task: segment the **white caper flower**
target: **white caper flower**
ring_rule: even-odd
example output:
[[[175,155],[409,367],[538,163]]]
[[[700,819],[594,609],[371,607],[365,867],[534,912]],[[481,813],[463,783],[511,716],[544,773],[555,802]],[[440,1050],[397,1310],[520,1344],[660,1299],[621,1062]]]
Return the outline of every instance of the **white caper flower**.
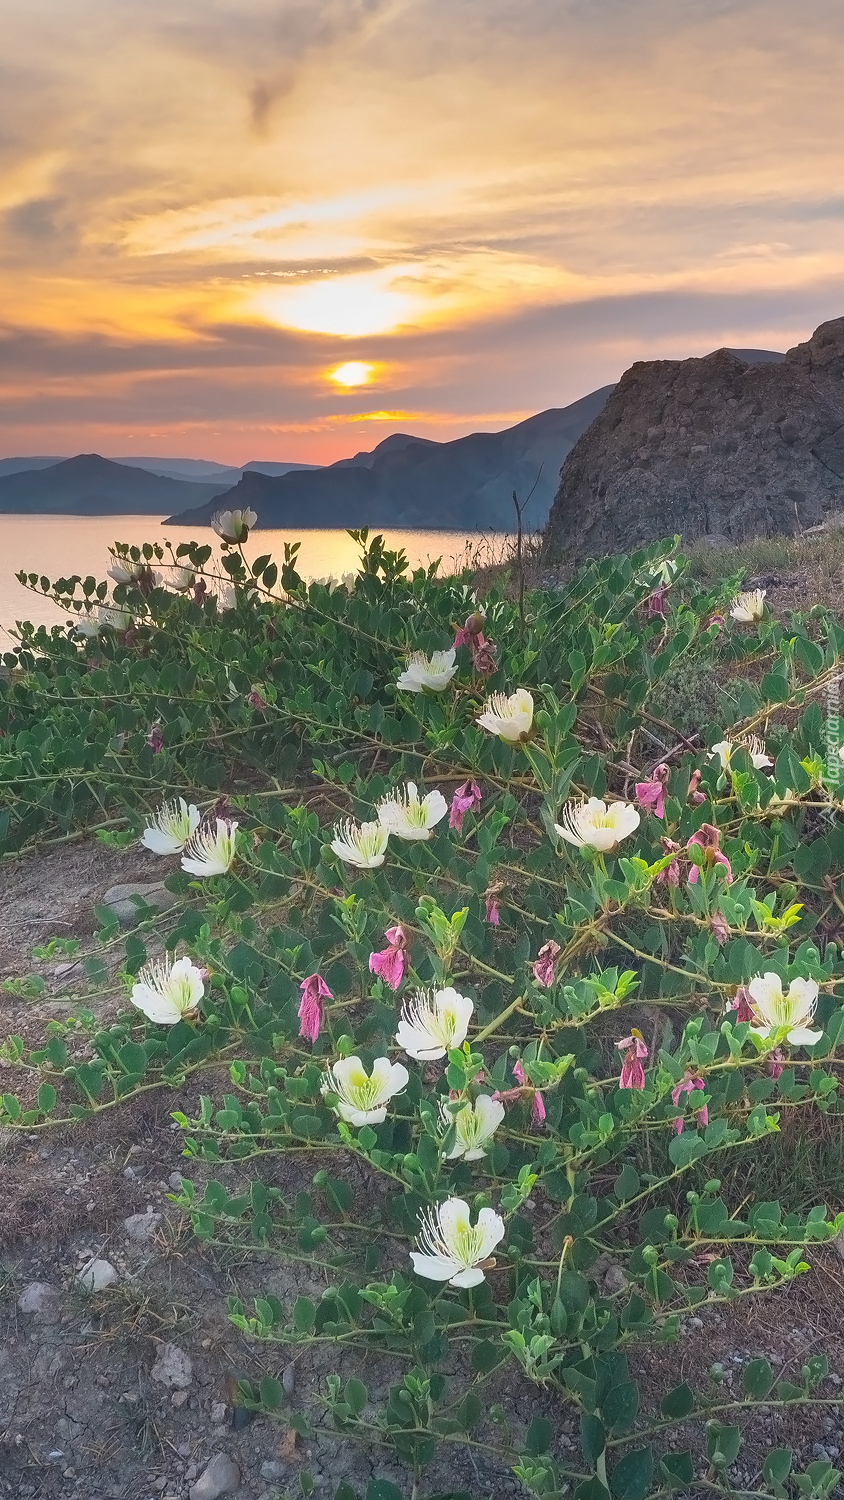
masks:
[[[204,992],[203,971],[196,967],[188,957],[172,962],[167,958],[145,965],[141,970],[131,992],[131,1003],[156,1024],[171,1025],[196,1014]]]
[[[711,759],[718,758],[724,771],[731,771],[731,754],[738,748],[744,749],[750,757],[753,765],[757,769],[771,767],[774,763],[771,758],[767,755],[764,741],[756,735],[749,735],[736,742],[727,739],[714,744],[707,758]]]
[[[634,806],[624,801],[618,801],[608,804],[599,798],[592,797],[582,802],[571,801],[565,804],[561,812],[561,822],[554,825],[558,835],[576,847],[587,847],[603,853],[613,851],[619,843],[635,831],[640,822],[640,814]]]
[[[817,1004],[819,990],[816,980],[797,978],[792,980],[787,993],[784,995],[781,976],[769,971],[750,980],[747,986],[755,1016],[755,1023],[750,1028],[759,1035],[767,1037],[772,1030],[776,1031],[788,1026],[786,1041],[794,1045],[812,1045],[822,1038],[823,1031],[810,1028]]]
[[[408,1070],[401,1063],[392,1063],[387,1057],[375,1058],[371,1075],[367,1073],[360,1058],[354,1055],[337,1061],[322,1078],[321,1092],[336,1094],[339,1100],[334,1107],[341,1120],[356,1127],[381,1123],[386,1118],[387,1106],[394,1095],[403,1091],[409,1080]]]
[[[533,720],[534,704],[531,692],[519,687],[510,697],[502,693],[493,694],[487,701],[485,709],[476,719],[476,723],[504,741],[514,743],[526,740],[530,734]]]
[[[497,1100],[488,1095],[480,1095],[473,1103],[467,1099],[456,1112],[443,1100],[440,1107],[441,1122],[444,1128],[455,1126],[455,1139],[446,1159],[462,1158],[468,1161],[483,1158],[496,1130],[505,1117],[505,1107]]]
[[[399,792],[379,804],[378,815],[380,824],[390,834],[407,841],[430,840],[434,826],[448,813],[448,804],[440,791],[434,790],[420,800],[416,783],[408,782],[404,793]]]
[[[416,693],[426,690],[437,693],[444,692],[457,672],[455,649],[434,651],[430,656],[422,652],[414,652],[409,656],[406,668],[397,679],[397,688]]]
[[[452,1197],[421,1215],[418,1241],[421,1250],[410,1252],[414,1269],[420,1276],[464,1288],[475,1286],[483,1281],[491,1253],[505,1235],[505,1225],[501,1216],[489,1207],[481,1208],[476,1225],[471,1224],[469,1205],[464,1200]]]
[[[147,825],[141,839],[142,845],[156,854],[165,855],[180,853],[196,831],[200,822],[200,812],[194,804],[188,805],[183,797],[164,803]]]
[[[108,570],[108,574],[116,583],[127,584],[140,578],[146,570],[147,566],[144,560],[134,561],[129,558],[112,553],[112,565]]]
[[[223,510],[218,512],[211,517],[211,526],[223,540],[233,543],[238,543],[246,540],[251,529],[255,527],[257,520],[257,513],[250,508],[243,510]]]
[[[112,629],[119,633],[125,632],[131,628],[134,622],[131,613],[127,610],[119,606],[108,606],[100,605],[97,610],[101,629]]]
[[[237,822],[216,818],[214,826],[199,827],[185,846],[181,864],[183,870],[202,878],[226,874],[235,859]]]
[[[335,826],[331,848],[340,859],[358,868],[375,868],[383,864],[389,836],[388,830],[382,826],[380,822],[366,822],[359,825],[348,819]]]
[[[185,592],[193,586],[196,576],[194,569],[188,566],[180,565],[171,565],[168,570],[166,581],[172,589],[178,592]]]
[[[453,987],[437,991],[421,991],[404,1002],[396,1035],[396,1044],[416,1060],[433,1060],[444,1057],[450,1049],[462,1046],[474,1008],[473,1000],[459,994]]]
[[[730,613],[732,618],[743,623],[752,623],[761,619],[764,613],[764,602],[767,592],[763,589],[757,589],[749,591],[740,592],[734,601]]]

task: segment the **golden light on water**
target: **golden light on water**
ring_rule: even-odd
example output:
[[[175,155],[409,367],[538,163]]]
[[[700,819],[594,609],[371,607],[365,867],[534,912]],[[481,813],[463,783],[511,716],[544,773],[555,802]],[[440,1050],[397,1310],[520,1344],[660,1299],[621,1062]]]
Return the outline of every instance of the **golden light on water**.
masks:
[[[357,361],[350,361],[340,365],[330,372],[329,378],[341,387],[350,388],[366,385],[371,379],[374,369],[373,365],[365,362]]]

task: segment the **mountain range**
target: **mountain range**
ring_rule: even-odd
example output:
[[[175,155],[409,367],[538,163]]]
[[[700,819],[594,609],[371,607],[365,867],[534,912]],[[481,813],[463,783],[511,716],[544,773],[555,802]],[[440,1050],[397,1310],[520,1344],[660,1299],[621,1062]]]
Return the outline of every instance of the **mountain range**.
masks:
[[[399,433],[391,434],[372,450],[307,473],[293,472],[277,477],[250,470],[224,498],[226,508],[254,508],[261,526],[282,529],[376,526],[469,530],[512,530],[514,526],[513,491],[527,504],[523,521],[527,529],[538,529],[545,521],[557,487],[560,465],[575,441],[603,407],[613,387],[607,385],[565,408],[547,410],[498,433],[476,433],[443,443]],[[216,507],[208,503],[199,509],[173,513],[167,524],[190,525],[205,524]]]
[[[515,522],[513,494],[524,504],[524,528],[535,531],[546,524],[564,459],[604,411],[616,387],[608,384],[564,408],[550,408],[499,432],[476,432],[444,443],[406,433],[392,433],[374,448],[325,466],[254,460],[241,467],[229,467],[210,460],[143,456],[109,459],[90,453],[68,458],[42,456],[0,459],[0,513],[90,515],[167,513],[167,526],[205,526],[217,509],[254,509],[260,526],[288,530],[369,526],[436,529],[511,531]],[[771,351],[734,350],[729,352],[745,363],[778,363],[784,356]]]

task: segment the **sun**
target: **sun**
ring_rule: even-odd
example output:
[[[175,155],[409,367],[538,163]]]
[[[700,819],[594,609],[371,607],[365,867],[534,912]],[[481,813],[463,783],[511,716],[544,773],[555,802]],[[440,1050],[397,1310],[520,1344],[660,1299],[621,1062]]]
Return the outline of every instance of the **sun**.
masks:
[[[371,378],[375,367],[369,363],[358,361],[350,361],[340,365],[329,373],[329,378],[340,386],[348,388],[355,387],[367,384]]]

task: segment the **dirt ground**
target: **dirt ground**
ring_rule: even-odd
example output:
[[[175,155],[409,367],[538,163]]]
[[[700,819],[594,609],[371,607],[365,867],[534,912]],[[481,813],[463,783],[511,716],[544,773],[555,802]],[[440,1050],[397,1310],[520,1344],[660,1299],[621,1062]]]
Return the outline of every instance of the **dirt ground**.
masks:
[[[342,1478],[363,1493],[370,1478],[391,1479],[409,1497],[410,1477],[386,1454],[337,1441],[317,1402],[327,1372],[340,1366],[326,1347],[302,1351],[294,1362],[279,1345],[260,1345],[243,1338],[226,1317],[226,1297],[274,1293],[288,1308],[300,1293],[318,1297],[327,1280],[319,1269],[200,1245],[172,1198],[182,1171],[200,1183],[204,1170],[180,1157],[181,1138],[169,1112],[192,1103],[161,1092],[71,1129],[4,1135],[0,1225],[0,1493],[28,1500],[185,1500],[215,1454],[230,1459],[228,1494],[238,1500],[282,1500],[313,1492],[329,1499]],[[779,1378],[796,1379],[806,1356],[822,1352],[830,1357],[831,1372],[818,1393],[831,1404],[810,1410],[756,1412],[731,1477],[735,1486],[752,1488],[768,1448],[794,1445],[801,1465],[844,1452],[844,1413],[838,1400],[844,1375],[844,1260],[825,1248],[789,1293],[740,1300],[729,1308],[705,1309],[687,1324],[678,1345],[634,1354],[632,1363],[645,1380],[649,1407],[681,1379],[700,1389],[714,1360],[723,1366],[723,1393],[740,1392],[742,1367],[749,1358],[767,1354]],[[0,863],[0,1007],[3,1036],[16,1032],[35,1045],[48,1019],[68,1017],[85,989],[84,973],[62,957],[33,962],[30,949],[55,936],[89,938],[97,925],[93,909],[115,883],[161,880],[161,863],[142,851],[116,852],[84,840]],[[419,1500],[460,1492],[481,1500],[525,1494],[518,1482],[479,1449],[446,1449],[424,1477]],[[295,1441],[282,1416],[249,1421],[233,1400],[233,1379],[282,1377],[294,1405],[317,1417],[319,1437]],[[527,1386],[514,1397],[512,1372],[502,1397],[519,1415],[546,1414],[554,1424],[554,1455],[563,1463],[576,1459],[577,1414],[550,1394]],[[83,1289],[78,1275],[93,1259],[109,1263],[113,1284],[93,1293]],[[34,1000],[3,991],[2,980],[40,973],[46,992]],[[396,1377],[387,1360],[373,1360],[360,1372],[375,1392]],[[701,1430],[667,1437],[665,1446],[703,1448]],[[98,1002],[101,1020],[120,1006],[117,994]],[[17,1089],[20,1077],[0,1069],[0,1089]],[[120,947],[105,955],[107,968],[116,966]],[[495,1431],[482,1429],[477,1437],[495,1441]]]

